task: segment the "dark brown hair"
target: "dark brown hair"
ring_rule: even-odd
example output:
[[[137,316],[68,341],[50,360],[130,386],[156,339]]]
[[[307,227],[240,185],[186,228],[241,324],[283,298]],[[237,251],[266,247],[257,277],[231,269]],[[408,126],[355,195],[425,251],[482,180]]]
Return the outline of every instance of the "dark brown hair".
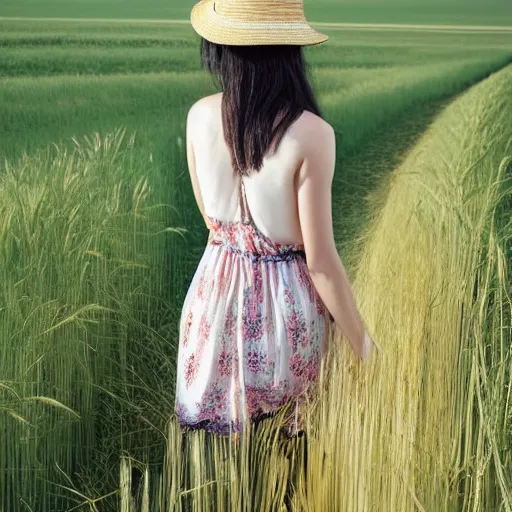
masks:
[[[289,127],[307,110],[321,117],[320,111],[307,77],[307,69],[302,47],[290,45],[276,46],[236,46],[220,45],[201,39],[201,54],[203,67],[214,76],[223,92],[222,117],[225,139],[230,151],[234,169],[244,176],[261,169],[264,157],[274,144],[276,148]]]

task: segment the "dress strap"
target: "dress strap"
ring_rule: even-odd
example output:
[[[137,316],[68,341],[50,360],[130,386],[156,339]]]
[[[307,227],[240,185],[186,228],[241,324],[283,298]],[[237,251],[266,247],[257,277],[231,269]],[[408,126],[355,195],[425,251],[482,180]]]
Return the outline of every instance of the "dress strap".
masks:
[[[239,175],[239,201],[241,213],[241,220],[243,224],[250,224],[254,225],[253,219],[249,209],[245,189],[245,185],[243,181],[243,177]]]

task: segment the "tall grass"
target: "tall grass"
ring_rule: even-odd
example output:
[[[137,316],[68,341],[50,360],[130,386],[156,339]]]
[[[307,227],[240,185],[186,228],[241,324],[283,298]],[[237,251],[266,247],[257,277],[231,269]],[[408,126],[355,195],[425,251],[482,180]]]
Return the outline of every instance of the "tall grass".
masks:
[[[265,421],[259,429],[250,428],[238,443],[236,439],[212,437],[202,432],[179,432],[174,419],[170,420],[165,472],[153,485],[159,489],[159,502],[153,504],[156,510],[284,510],[286,495],[290,510],[323,511],[510,511],[512,506],[512,408],[510,399],[512,308],[510,275],[512,262],[512,127],[509,122],[512,115],[512,70],[511,66],[483,81],[446,108],[377,193],[383,206],[358,242],[361,257],[353,287],[378,345],[370,364],[362,365],[339,333],[331,338],[331,349],[324,363],[318,396],[305,411],[307,422],[307,446],[302,440],[282,441],[277,434],[282,416]],[[304,466],[304,449],[307,453],[307,470]]]
[[[310,477],[314,489],[322,489],[313,503],[313,510],[462,510],[510,510],[512,486],[510,377],[511,363],[511,271],[512,133],[512,99],[508,93],[512,84],[512,67],[508,67],[482,82],[445,109],[379,191],[382,207],[357,246],[361,257],[353,286],[381,349],[371,367],[358,365],[345,345],[336,345],[331,390],[325,401],[318,428],[319,445],[329,454],[334,466],[325,479],[316,479],[320,467],[313,468]]]
[[[181,230],[170,227],[176,216],[171,207],[155,201],[153,156],[136,149],[136,137],[119,130],[104,137],[97,135],[76,141],[74,152],[53,145],[13,164],[7,164],[0,178],[0,404],[0,494],[4,512],[18,510],[61,510],[71,502],[87,501],[81,495],[99,498],[98,490],[117,488],[117,480],[111,470],[123,448],[136,457],[159,442],[159,426],[165,423],[173,404],[176,347],[173,343],[177,320],[172,268],[173,238],[185,236]]]

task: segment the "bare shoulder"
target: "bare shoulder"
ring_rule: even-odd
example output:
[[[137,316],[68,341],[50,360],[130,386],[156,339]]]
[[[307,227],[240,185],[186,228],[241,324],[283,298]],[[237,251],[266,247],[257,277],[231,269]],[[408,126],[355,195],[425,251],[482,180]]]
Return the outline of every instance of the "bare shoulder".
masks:
[[[308,111],[304,111],[294,124],[291,131],[294,136],[309,141],[312,139],[316,141],[327,138],[329,139],[334,137],[334,128],[326,121],[324,119],[313,113]]]
[[[288,136],[296,149],[299,160],[322,161],[326,159],[332,159],[336,149],[336,139],[335,132],[332,126],[326,121],[312,112],[304,111],[289,129]]]
[[[204,97],[198,100],[190,107],[187,118],[188,123],[192,125],[203,124],[211,119],[219,111],[221,107],[222,93],[216,94]]]

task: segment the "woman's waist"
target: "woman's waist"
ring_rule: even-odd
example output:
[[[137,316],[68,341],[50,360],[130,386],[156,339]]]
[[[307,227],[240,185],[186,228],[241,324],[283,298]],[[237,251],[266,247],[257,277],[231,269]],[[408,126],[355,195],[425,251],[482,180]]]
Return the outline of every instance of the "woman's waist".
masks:
[[[306,260],[306,255],[303,246],[297,245],[282,245],[278,247],[270,247],[262,245],[252,244],[245,245],[219,238],[213,237],[208,240],[209,245],[218,247],[229,252],[252,261],[271,262],[291,261],[299,259]]]

